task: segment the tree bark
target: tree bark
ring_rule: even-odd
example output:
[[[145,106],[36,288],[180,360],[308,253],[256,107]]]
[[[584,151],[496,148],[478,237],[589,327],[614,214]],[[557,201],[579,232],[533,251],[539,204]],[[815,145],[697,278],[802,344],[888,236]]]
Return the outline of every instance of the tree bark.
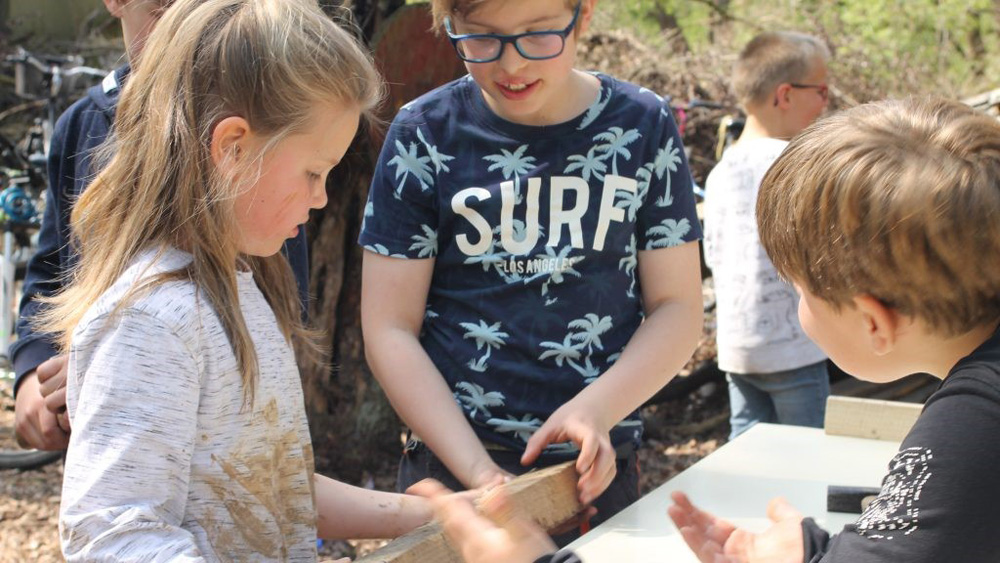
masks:
[[[329,204],[314,214],[307,228],[310,245],[310,292],[314,297],[309,310],[313,325],[324,332],[323,342],[331,353],[331,367],[304,368],[301,374],[316,456],[316,465],[319,472],[350,482],[357,482],[365,472],[374,473],[386,464],[395,464],[401,451],[400,434],[402,426],[365,362],[360,319],[361,260],[363,251],[357,244],[370,182],[382,139],[381,132],[362,127],[342,163],[330,173],[326,186]],[[356,0],[352,3],[325,0],[323,7],[334,13],[349,4],[367,42],[379,37],[373,48],[374,56],[389,85],[389,98],[382,109],[382,118],[388,122],[403,103],[465,72],[447,40],[429,32],[431,21],[426,5],[403,6],[403,0]],[[388,18],[398,10],[398,17]]]
[[[311,323],[323,332],[322,342],[330,353],[330,366],[303,367],[302,376],[306,407],[309,417],[318,471],[349,482],[359,482],[365,472],[374,473],[381,464],[392,463],[399,453],[399,421],[365,363],[360,321],[361,248],[356,245],[377,150],[370,130],[362,127],[342,163],[329,174],[326,186],[329,204],[314,214],[307,227],[310,244],[310,293],[313,297],[309,310]],[[394,11],[404,4],[404,0],[321,0],[322,8],[335,16],[348,8],[366,43],[370,41],[378,26]]]

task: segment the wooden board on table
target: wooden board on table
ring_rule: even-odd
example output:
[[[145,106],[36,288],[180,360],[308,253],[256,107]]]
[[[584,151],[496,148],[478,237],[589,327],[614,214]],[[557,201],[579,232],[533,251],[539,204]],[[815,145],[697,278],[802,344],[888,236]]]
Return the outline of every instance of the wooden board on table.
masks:
[[[583,508],[578,499],[577,486],[577,476],[574,460],[565,463],[529,472],[486,494],[480,502],[485,501],[501,489],[521,516],[532,520],[544,528],[550,529],[564,522],[579,513]],[[462,559],[447,542],[439,523],[432,522],[396,539],[370,555],[357,559],[354,563],[461,563]]]
[[[824,427],[826,434],[894,441],[901,441],[911,429],[922,409],[923,405],[903,402],[836,396],[829,396],[827,403]]]

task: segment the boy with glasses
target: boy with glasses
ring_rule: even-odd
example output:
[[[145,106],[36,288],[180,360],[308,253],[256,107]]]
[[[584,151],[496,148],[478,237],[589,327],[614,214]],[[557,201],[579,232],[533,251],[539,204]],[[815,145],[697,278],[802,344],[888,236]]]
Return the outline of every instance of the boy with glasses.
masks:
[[[759,34],[744,47],[734,68],[733,88],[747,112],[747,123],[737,143],[728,149],[707,178],[704,211],[706,264],[712,269],[717,303],[717,333],[718,363],[729,383],[731,440],[757,422],[763,422],[822,427],[830,384],[825,355],[805,334],[796,316],[798,299],[792,286],[780,279],[760,244],[753,212],[761,179],[792,138],[820,115],[827,106],[827,47],[814,37],[789,31]]]
[[[701,332],[702,307],[697,242],[700,237],[687,165],[668,104],[657,94],[604,75],[574,69],[577,39],[590,25],[596,0],[434,0],[433,13],[470,73],[402,107],[391,126],[374,176],[360,241],[364,248],[362,322],[369,364],[393,405],[412,432],[400,464],[399,488],[431,476],[456,489],[484,487],[536,466],[577,459],[581,500],[598,508],[598,519],[608,518],[638,498],[637,448],[643,431],[637,408],[676,374],[692,354]]]

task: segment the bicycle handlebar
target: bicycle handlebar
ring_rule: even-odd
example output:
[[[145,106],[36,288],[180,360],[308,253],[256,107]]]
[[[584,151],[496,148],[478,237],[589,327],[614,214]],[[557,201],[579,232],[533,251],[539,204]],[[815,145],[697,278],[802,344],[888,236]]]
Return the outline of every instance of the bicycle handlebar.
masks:
[[[68,76],[86,75],[100,78],[107,75],[108,71],[83,65],[82,57],[72,55],[63,56],[36,55],[19,46],[15,55],[9,55],[4,59],[9,63],[20,63],[29,64],[49,77],[57,75]]]

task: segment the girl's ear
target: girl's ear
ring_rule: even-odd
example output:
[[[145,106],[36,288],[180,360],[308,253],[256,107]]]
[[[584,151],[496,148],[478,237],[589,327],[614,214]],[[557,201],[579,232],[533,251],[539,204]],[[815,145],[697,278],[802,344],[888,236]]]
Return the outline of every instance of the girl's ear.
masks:
[[[248,123],[244,118],[237,116],[230,116],[219,121],[213,129],[212,134],[210,150],[214,165],[223,175],[230,175],[236,172],[236,167],[248,154],[249,146],[253,139],[253,135]]]
[[[910,323],[910,318],[901,314],[871,295],[858,295],[853,300],[855,306],[861,314],[863,320],[867,338],[872,351],[879,356],[886,355],[894,349],[898,339],[906,330]]]
[[[127,0],[103,0],[105,6],[109,13],[114,17],[120,19],[122,16],[122,11]]]

